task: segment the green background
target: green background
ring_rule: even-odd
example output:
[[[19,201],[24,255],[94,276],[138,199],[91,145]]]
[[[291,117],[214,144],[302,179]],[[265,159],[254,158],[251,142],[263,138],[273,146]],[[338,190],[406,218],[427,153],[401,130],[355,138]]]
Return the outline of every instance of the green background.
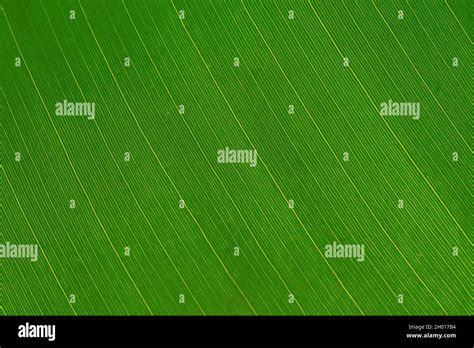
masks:
[[[1,312],[5,315],[65,314],[246,315],[472,314],[472,165],[472,0],[438,1],[216,1],[1,0],[2,243],[40,244],[39,262],[22,259],[1,259]],[[380,117],[379,104],[390,100],[422,103],[420,121],[405,117]],[[56,117],[54,105],[62,100],[96,102],[96,120],[79,117]],[[258,165],[217,164],[217,150],[225,148],[258,150]],[[324,258],[324,246],[333,242],[365,245],[365,260]],[[69,20],[69,10],[76,10],[76,20]],[[131,57],[131,67],[124,67],[124,57]],[[452,57],[459,57],[459,67],[452,67]],[[131,162],[124,162],[124,152],[131,152]],[[76,303],[68,303],[69,294],[76,294]],[[452,162],[452,152],[458,152],[460,161]],[[185,105],[185,115],[178,114],[178,105]],[[76,200],[76,209],[69,209],[69,199]],[[15,57],[22,57],[21,67],[15,67]],[[185,10],[185,19],[180,21],[177,11]],[[295,12],[295,20],[288,20],[288,10]],[[343,57],[350,59],[350,67],[343,67]],[[289,105],[295,105],[295,114],[287,114]],[[179,209],[179,199],[184,199],[187,208]],[[233,67],[234,57],[240,58],[240,67]],[[342,161],[343,152],[349,152],[349,162]],[[289,199],[295,200],[295,209],[288,209]],[[240,256],[233,256],[234,246],[240,247]],[[404,20],[397,19],[399,9],[404,10]],[[398,209],[398,199],[404,199],[404,209]],[[453,247],[459,247],[459,256],[452,256]],[[296,303],[288,303],[289,294],[294,294]],[[403,304],[397,303],[398,294],[405,296]],[[15,161],[15,152],[21,152],[21,162]],[[179,303],[179,294],[185,294],[185,303]],[[123,255],[128,245],[132,255]]]

